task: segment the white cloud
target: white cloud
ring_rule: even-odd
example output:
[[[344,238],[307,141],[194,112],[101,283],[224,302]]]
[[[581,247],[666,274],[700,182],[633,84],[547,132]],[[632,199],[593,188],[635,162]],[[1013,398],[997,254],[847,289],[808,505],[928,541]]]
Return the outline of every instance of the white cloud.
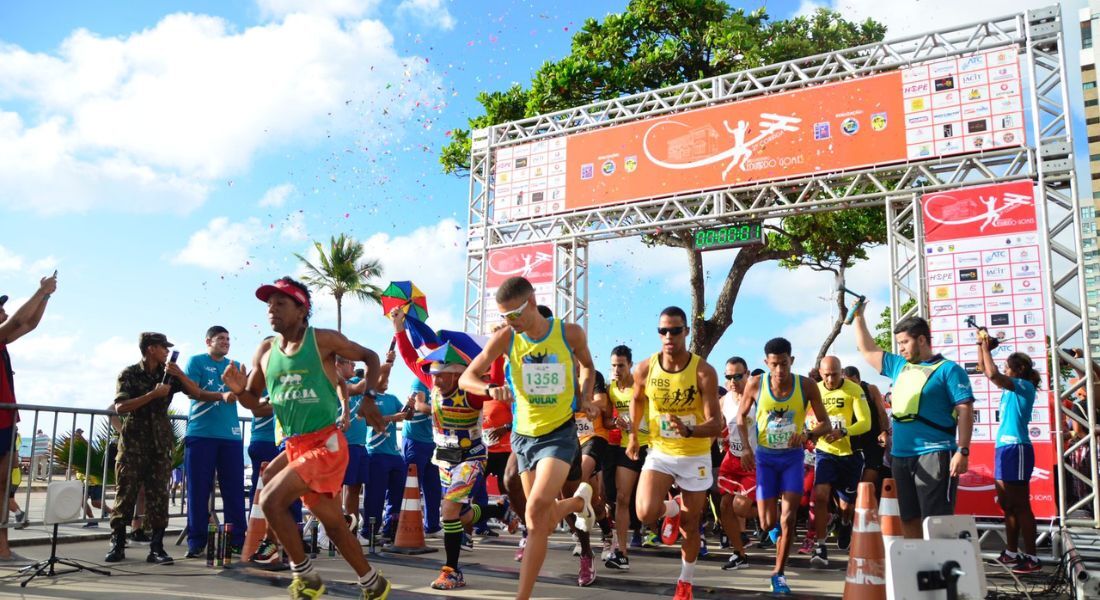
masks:
[[[408,15],[425,24],[445,30],[453,29],[456,23],[443,0],[403,0],[398,6],[396,12],[400,14]]]
[[[300,242],[308,239],[308,233],[306,228],[304,212],[298,211],[290,214],[281,229],[281,237],[284,241],[293,242]]]
[[[434,104],[439,79],[420,58],[399,56],[386,25],[374,20],[341,21],[331,15],[356,16],[363,12],[331,9],[327,14],[289,14],[282,20],[240,30],[221,18],[191,14],[171,14],[149,29],[118,37],[103,37],[85,30],[74,31],[54,53],[29,52],[18,46],[0,43],[0,100],[10,108],[0,113],[0,206],[49,214],[105,207],[134,211],[187,211],[203,203],[214,184],[245,170],[261,154],[288,144],[308,144],[332,136],[378,130],[385,123],[399,123],[415,109],[416,101]],[[345,108],[347,102],[364,99],[365,110]],[[363,2],[332,2],[324,6],[363,6]],[[382,106],[390,111],[383,122]]]
[[[813,0],[802,0],[797,10],[795,11],[794,16],[811,16],[818,8],[830,8],[826,2],[821,2]]]
[[[250,218],[242,222],[230,222],[227,217],[218,217],[211,220],[207,227],[192,234],[185,248],[172,259],[175,264],[187,264],[224,272],[242,268],[251,262],[251,250],[255,245],[268,238],[269,232],[257,218]]]
[[[258,207],[279,207],[283,206],[290,195],[296,191],[296,187],[293,184],[285,183],[268,189],[258,203]]]
[[[261,12],[265,17],[276,18],[296,13],[302,13],[331,16],[341,18],[357,18],[372,13],[379,4],[379,0],[257,0],[257,4]]]
[[[832,273],[811,271],[808,267],[795,270],[785,269],[772,262],[750,268],[741,289],[743,293],[766,301],[773,310],[784,315],[798,315],[819,312],[835,316],[835,278]],[[846,272],[846,286],[853,291],[871,298],[873,303],[883,307],[887,303],[890,283],[888,249],[884,246],[869,249],[868,260],[859,262]]]

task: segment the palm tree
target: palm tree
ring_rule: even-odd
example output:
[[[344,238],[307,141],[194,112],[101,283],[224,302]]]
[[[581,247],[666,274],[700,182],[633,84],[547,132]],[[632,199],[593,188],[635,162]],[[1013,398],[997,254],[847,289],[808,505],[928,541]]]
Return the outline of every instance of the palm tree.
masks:
[[[306,284],[318,291],[326,291],[332,294],[336,302],[338,332],[342,327],[342,302],[345,294],[351,294],[360,300],[369,301],[380,305],[382,289],[371,281],[382,276],[382,266],[377,259],[364,259],[365,248],[363,244],[341,233],[338,237],[331,237],[328,252],[320,242],[313,242],[318,254],[319,265],[315,265],[300,254],[294,254],[304,265],[307,271],[303,278]]]

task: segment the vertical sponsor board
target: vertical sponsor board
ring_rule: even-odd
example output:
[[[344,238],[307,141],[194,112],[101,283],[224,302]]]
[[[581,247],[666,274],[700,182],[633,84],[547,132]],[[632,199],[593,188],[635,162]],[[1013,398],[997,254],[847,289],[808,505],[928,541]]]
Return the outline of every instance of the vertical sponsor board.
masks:
[[[925,232],[924,249],[933,349],[964,367],[970,375],[975,397],[975,419],[968,473],[960,478],[957,513],[997,517],[1003,515],[995,500],[994,454],[1001,417],[999,403],[1002,392],[977,370],[977,331],[966,323],[971,317],[1001,341],[993,356],[1002,372],[1004,358],[1015,351],[1030,355],[1043,380],[1035,405],[1028,433],[1035,449],[1036,467],[1031,484],[1032,502],[1036,517],[1047,518],[1055,516],[1052,433],[1050,396],[1046,382],[1048,368],[1040,242],[1032,181],[1020,181],[923,195],[922,209]]]
[[[553,242],[533,245],[492,250],[488,252],[484,300],[485,314],[482,333],[488,335],[501,320],[495,297],[496,291],[505,280],[511,277],[521,276],[529,280],[535,289],[537,303],[554,308],[555,248]]]

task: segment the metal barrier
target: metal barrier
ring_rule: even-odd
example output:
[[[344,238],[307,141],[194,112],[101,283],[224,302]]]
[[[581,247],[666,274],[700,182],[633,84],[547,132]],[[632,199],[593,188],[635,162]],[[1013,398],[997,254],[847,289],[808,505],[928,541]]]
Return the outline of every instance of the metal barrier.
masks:
[[[24,404],[0,405],[0,410],[17,410],[20,418],[16,426],[23,441],[30,440],[30,456],[15,458],[20,449],[14,434],[8,451],[12,454],[12,469],[26,470],[13,498],[23,511],[23,521],[15,522],[7,506],[13,488],[10,475],[2,492],[4,505],[0,510],[0,515],[7,514],[0,527],[15,528],[42,524],[46,500],[46,487],[34,488],[36,481],[44,480],[47,488],[52,481],[83,480],[84,518],[79,521],[99,523],[109,520],[112,506],[107,501],[114,498],[117,486],[114,475],[116,452],[112,451],[117,443],[119,432],[115,424],[119,417],[114,411]],[[240,417],[242,435],[245,469],[241,474],[247,498],[251,498],[250,462],[247,456],[248,440],[251,436],[251,417]],[[47,434],[50,442],[45,454],[46,476],[39,480],[35,471],[36,433],[40,430]],[[179,504],[174,506],[170,504],[168,518],[187,516],[186,472],[184,478],[180,483]],[[84,431],[87,450],[82,464],[74,464],[73,439],[78,428]],[[184,443],[187,416],[171,414],[170,418],[179,446]],[[58,444],[69,443],[68,459],[63,465],[56,461]],[[92,465],[93,449],[103,441],[102,461]],[[92,510],[88,499],[99,496],[99,505]],[[170,479],[170,487],[177,483]]]

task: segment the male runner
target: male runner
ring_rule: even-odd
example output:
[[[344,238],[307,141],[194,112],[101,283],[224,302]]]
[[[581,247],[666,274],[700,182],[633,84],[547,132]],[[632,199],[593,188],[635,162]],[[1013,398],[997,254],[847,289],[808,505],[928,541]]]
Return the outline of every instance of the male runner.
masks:
[[[288,589],[292,598],[312,600],[322,595],[325,587],[304,550],[296,525],[287,510],[300,496],[324,526],[344,558],[356,571],[362,600],[385,600],[392,586],[364,557],[358,542],[345,523],[339,497],[348,460],[347,442],[341,429],[348,425],[346,395],[339,396],[335,360],[337,355],[366,363],[367,396],[372,400],[379,373],[379,356],[335,331],[310,327],[311,302],[308,288],[287,276],[256,290],[256,297],[267,303],[269,320],[276,335],[260,343],[253,360],[253,369],[247,376],[232,363],[223,374],[223,380],[245,408],[257,407],[266,386],[277,420],[286,436],[286,449],[265,469],[261,505],[269,526],[289,556],[294,579]],[[358,413],[377,431],[386,427],[374,402],[364,400]]]
[[[722,398],[720,404],[726,428],[725,454],[719,469],[718,486],[721,495],[720,516],[722,528],[734,549],[723,570],[748,568],[748,562],[742,537],[742,518],[752,517],[756,486],[756,475],[754,471],[743,469],[741,461],[745,439],[741,435],[737,422],[740,417],[740,402],[749,378],[747,362],[742,358],[735,355],[726,361],[725,368],[725,385],[727,392]],[[749,435],[746,443],[755,449],[757,444],[755,436]],[[752,415],[747,415],[748,428],[755,429]]]
[[[742,469],[757,471],[757,502],[765,505],[764,517],[771,520],[776,513],[777,500],[781,498],[780,536],[776,550],[776,562],[771,579],[771,592],[789,594],[790,590],[783,571],[795,533],[797,511],[803,492],[804,443],[808,435],[817,438],[829,432],[831,425],[814,381],[809,378],[792,374],[791,367],[794,360],[790,342],[783,338],[774,338],[765,344],[765,361],[769,372],[749,382],[741,399],[741,420],[738,424],[742,439],[748,439],[748,422],[745,418],[750,412],[754,398],[756,403],[757,458],[751,446],[744,446],[741,458]],[[811,407],[818,423],[810,432],[804,433],[807,407]],[[773,522],[762,525],[765,530],[772,528]]]
[[[575,457],[562,492],[564,496],[569,496],[577,490],[581,483],[595,484],[592,504],[596,522],[610,533],[610,526],[603,503],[602,495],[598,492],[599,486],[594,477],[602,466],[608,446],[608,432],[605,422],[609,420],[611,410],[607,395],[607,387],[602,375],[596,370],[596,381],[593,388],[593,405],[598,409],[594,419],[578,405],[574,415],[579,446],[579,452]],[[591,545],[591,536],[589,531],[580,529],[571,515],[567,515],[566,520],[578,541],[573,554],[580,557],[578,584],[583,588],[595,582],[594,555]]]
[[[883,395],[877,386],[862,381],[860,372],[857,367],[849,365],[843,368],[845,378],[861,387],[867,400],[870,411],[870,429],[864,434],[852,437],[852,449],[863,457],[863,473],[860,481],[875,483],[877,499],[881,492],[880,476],[885,469],[884,456],[888,438],[891,434],[888,416],[886,412]]]
[[[579,447],[574,420],[574,402],[580,393],[580,409],[594,419],[597,410],[592,404],[594,370],[584,331],[580,326],[539,315],[533,286],[521,276],[504,280],[496,295],[498,309],[508,326],[495,332],[484,349],[463,373],[459,385],[466,392],[485,395],[503,402],[515,400],[512,444],[527,501],[525,519],[528,535],[516,598],[522,600],[530,599],[538,573],[546,556],[548,538],[557,523],[568,513],[576,514],[578,529],[590,530],[594,516],[591,485],[582,482],[572,498],[557,500]],[[507,359],[506,373],[508,386],[484,384],[482,377],[497,358],[505,355]]]
[[[831,422],[831,431],[816,441],[815,453],[814,514],[814,525],[817,543],[810,560],[812,566],[823,568],[829,566],[825,543],[830,501],[834,488],[839,499],[840,523],[837,533],[838,549],[847,550],[851,539],[853,514],[857,488],[862,476],[863,467],[861,456],[853,451],[850,436],[866,433],[870,427],[870,410],[862,388],[853,382],[844,379],[839,358],[827,355],[820,361],[819,370],[822,380],[818,385],[818,390]]]
[[[482,409],[488,397],[482,394],[468,393],[457,386],[458,378],[466,369],[465,361],[447,343],[425,357],[412,371],[423,384],[431,387],[431,396],[426,402],[417,397],[414,410],[431,414],[436,449],[432,461],[440,470],[440,479],[445,488],[441,508],[446,562],[437,578],[431,585],[432,589],[447,590],[465,587],[464,577],[458,565],[465,527],[480,521],[483,515],[507,522],[511,533],[517,529],[518,519],[504,506],[492,504],[481,505],[470,502],[475,483],[484,474],[488,451],[482,437]],[[405,333],[405,312],[395,308],[389,315],[393,323],[398,350],[407,364],[414,362],[416,354]]]
[[[634,389],[632,350],[624,344],[611,349],[611,366],[612,380],[608,388],[609,397],[616,411],[615,424],[622,434],[620,443],[611,448],[614,463],[615,515],[616,548],[604,564],[610,569],[629,570],[627,531],[630,524],[635,492],[639,476],[647,455],[649,440],[648,414],[642,414],[641,428],[638,433],[639,455],[636,460],[626,456],[626,449],[630,442],[631,422],[630,408],[633,401]]]
[[[631,421],[630,438],[626,452],[631,459],[638,460],[640,456],[639,433],[643,416],[648,412],[650,444],[637,488],[637,513],[641,523],[654,523],[665,517],[680,516],[682,566],[673,600],[690,600],[693,596],[692,588],[696,561],[700,548],[699,521],[712,483],[711,444],[714,437],[720,435],[722,423],[717,397],[717,376],[715,370],[700,357],[687,350],[686,343],[689,330],[684,310],[671,306],[663,310],[659,318],[657,331],[662,341],[662,350],[638,366],[634,374],[634,398],[630,411]],[[681,489],[680,501],[665,500],[673,483]]]

